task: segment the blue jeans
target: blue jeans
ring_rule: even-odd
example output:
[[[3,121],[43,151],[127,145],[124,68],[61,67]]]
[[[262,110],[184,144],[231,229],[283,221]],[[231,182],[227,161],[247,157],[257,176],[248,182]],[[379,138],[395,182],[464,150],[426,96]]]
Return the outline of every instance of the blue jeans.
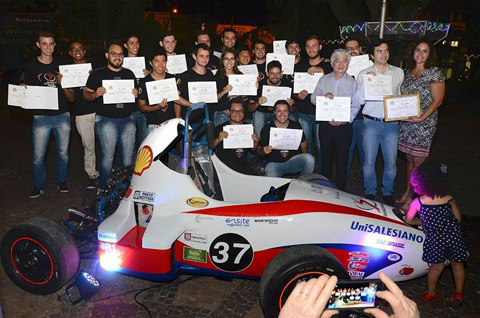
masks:
[[[147,123],[145,115],[140,111],[134,111],[136,112],[132,112],[132,119],[133,119],[136,126],[137,136],[138,134],[138,141],[137,146],[138,148],[149,132],[147,128]]]
[[[270,112],[265,112],[255,111],[253,114],[253,120],[254,132],[260,136],[262,128],[268,123],[271,122],[275,120],[274,114]],[[259,106],[262,107],[264,106]]]
[[[230,120],[230,118],[228,115],[226,110],[222,110],[224,111],[215,111],[214,114],[213,123],[214,121],[214,127],[216,127]]]
[[[134,151],[135,135],[136,130],[135,123],[132,117],[118,118],[110,118],[97,115],[96,118],[95,130],[100,144],[101,152],[99,169],[100,173],[100,187],[105,187],[110,176],[112,170],[117,142],[119,147],[119,151],[121,158],[120,162],[121,166],[127,166],[131,164]]]
[[[398,122],[392,122],[386,123],[363,118],[364,125],[362,133],[363,137],[364,161],[363,169],[365,193],[367,195],[375,195],[377,191],[376,164],[377,155],[379,147],[381,147],[384,163],[384,169],[382,183],[382,194],[385,196],[392,195],[397,168],[396,167],[397,154],[398,136]]]
[[[318,170],[321,171],[321,152],[319,136],[319,128],[317,123],[316,125],[315,115],[311,114],[306,114],[299,112],[298,115],[298,121],[302,127],[302,128],[307,139],[308,145],[308,153],[312,154],[312,146],[314,141],[318,160]],[[313,137],[312,135],[313,132]]]
[[[353,121],[352,125],[353,131],[352,141],[350,146],[347,170],[347,178],[350,177],[350,171],[352,163],[355,150],[356,146],[359,160],[360,171],[363,176],[364,155],[362,131],[363,129],[363,119],[358,119]]]
[[[313,172],[315,164],[315,158],[310,154],[306,153],[302,153],[294,156],[287,161],[282,163],[273,162],[269,162],[266,166],[265,171],[265,176],[272,177],[282,177],[286,174],[292,174],[300,172],[302,176],[303,175],[314,173]]]
[[[56,149],[58,157],[57,162],[55,184],[66,181],[69,157],[68,156],[68,149],[71,129],[70,114],[68,112],[54,116],[34,115],[32,128],[33,134],[32,138],[33,142],[33,168],[34,184],[36,187],[43,188],[45,187],[46,180],[45,157],[51,133],[52,131],[56,141]]]

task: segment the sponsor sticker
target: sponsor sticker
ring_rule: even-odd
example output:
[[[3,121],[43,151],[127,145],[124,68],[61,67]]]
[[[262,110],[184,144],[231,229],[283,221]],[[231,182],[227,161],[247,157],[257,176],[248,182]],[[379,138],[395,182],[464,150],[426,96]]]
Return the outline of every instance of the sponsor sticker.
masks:
[[[402,264],[402,268],[399,272],[399,274],[403,276],[407,276],[411,275],[414,271],[414,268],[411,267],[411,265],[408,265],[404,264],[403,266]]]
[[[278,224],[278,219],[256,219],[255,218],[254,223],[257,223],[270,224],[274,225]]]
[[[98,239],[101,240],[116,240],[116,234],[114,233],[110,233],[98,232]]]
[[[370,254],[362,251],[355,251],[349,253],[348,264],[348,272],[351,279],[363,279],[363,278],[365,274],[364,270],[366,269],[370,259]]]
[[[195,222],[197,223],[201,223],[205,221],[210,221],[214,219],[213,217],[201,215],[196,215],[195,218]]]
[[[424,239],[424,235],[412,233],[394,228],[365,223],[361,223],[357,221],[352,221],[351,226],[351,230],[363,232],[370,233],[378,234],[394,238],[404,239],[410,241],[418,243],[423,243]]]
[[[134,193],[133,199],[136,200],[150,202],[154,202],[155,194],[155,193],[145,191],[137,190]]]
[[[184,252],[183,259],[186,260],[197,262],[206,263],[206,250],[195,249],[190,247],[184,246]]]
[[[185,232],[184,235],[185,242],[186,241],[198,243],[207,244],[208,240],[208,236],[207,235],[197,234],[189,232]]]
[[[194,197],[187,199],[186,202],[189,206],[196,208],[203,208],[209,205],[209,202],[205,199],[198,197]]]
[[[363,198],[358,199],[352,198],[356,206],[361,209],[366,211],[375,210],[379,213],[380,213],[380,210],[375,201],[368,200]]]
[[[225,221],[228,226],[233,227],[249,227],[250,225],[249,226],[250,219],[242,218],[226,218]]]
[[[394,253],[390,254],[389,254],[387,258],[388,258],[388,260],[392,261],[396,261],[400,260],[400,255],[396,254],[392,254]]]

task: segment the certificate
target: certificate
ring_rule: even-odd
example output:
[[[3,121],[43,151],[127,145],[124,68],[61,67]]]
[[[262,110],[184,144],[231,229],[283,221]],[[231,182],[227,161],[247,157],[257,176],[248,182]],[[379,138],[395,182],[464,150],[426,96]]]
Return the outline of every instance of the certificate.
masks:
[[[364,54],[364,55],[355,56],[351,57],[351,60],[348,67],[347,72],[348,75],[356,77],[358,76],[359,72],[373,65],[373,62],[369,60],[369,56],[368,54]]]
[[[134,84],[134,80],[130,79],[126,80],[102,80],[102,87],[106,88],[106,92],[103,96],[103,103],[106,104],[131,103],[135,103],[135,97],[133,94],[133,89],[135,88]]]
[[[136,78],[144,78],[145,76],[143,72],[144,69],[146,69],[145,61],[145,57],[124,57],[123,66],[122,64],[123,67],[131,70],[134,74]]]
[[[222,53],[217,51],[213,51],[213,55],[219,58],[220,60]]]
[[[292,90],[290,87],[276,86],[270,86],[264,85],[262,89],[262,96],[266,97],[267,99],[266,103],[261,105],[262,106],[274,106],[275,102],[279,100],[291,98],[291,94]]]
[[[256,64],[250,64],[248,65],[239,65],[238,68],[244,75],[255,75],[257,78],[258,76],[258,69]]]
[[[166,65],[168,73],[173,74],[180,74],[186,71],[187,71],[187,67],[186,58],[185,54],[180,54],[178,55],[171,55],[167,57],[167,65]]]
[[[371,101],[378,100],[382,101],[384,96],[388,96],[393,95],[392,82],[392,75],[378,75],[374,76],[365,74],[364,76],[363,83],[365,91],[365,101]]]
[[[270,137],[269,142],[273,149],[284,150],[298,150],[301,142],[303,130],[299,129],[295,129],[279,128],[272,127],[270,130]]]
[[[252,137],[253,131],[253,125],[249,124],[243,125],[228,125],[224,126],[223,131],[228,132],[228,137],[223,139],[223,148],[226,149],[251,148],[253,148],[254,144]]]
[[[228,75],[228,84],[233,86],[232,91],[229,91],[229,95],[237,96],[241,95],[242,96],[257,96],[257,86],[256,88],[257,81],[257,77],[254,75]]]
[[[275,40],[277,41],[273,41],[273,53],[278,54],[286,54],[287,52],[285,47],[287,40]]]
[[[284,75],[293,75],[295,60],[295,56],[293,55],[284,54],[268,53],[266,57],[266,66],[270,62],[274,60],[278,60],[281,64],[282,66],[282,70]]]
[[[419,94],[408,94],[404,95],[398,95],[394,96],[384,97],[383,101],[384,103],[385,117],[385,121],[392,121],[406,119],[410,117],[420,117],[420,99]]]
[[[8,89],[8,99],[7,104],[11,106],[15,106],[20,107],[25,109],[58,110],[58,88],[38,86],[28,86],[28,89],[24,86],[20,86],[9,84]]]
[[[200,82],[188,82],[188,87],[189,101],[193,103],[203,102],[208,103],[218,103],[217,94],[217,86],[215,81],[202,81]]]
[[[325,121],[350,122],[351,101],[351,97],[334,97],[334,99],[330,99],[323,96],[317,96],[316,101],[316,121]]]
[[[178,91],[175,78],[169,78],[167,79],[147,82],[145,83],[149,102],[150,105],[161,103],[165,97],[169,101],[173,101],[179,99]]]
[[[309,94],[313,93],[316,87],[319,80],[323,75],[323,73],[314,73],[314,75],[311,75],[305,72],[295,72],[294,75],[294,84],[293,93],[299,93],[303,90],[307,90]]]
[[[63,75],[62,82],[62,88],[67,88],[80,87],[85,86],[90,73],[92,69],[91,63],[86,63],[82,64],[77,64],[63,65],[59,66],[59,72]]]

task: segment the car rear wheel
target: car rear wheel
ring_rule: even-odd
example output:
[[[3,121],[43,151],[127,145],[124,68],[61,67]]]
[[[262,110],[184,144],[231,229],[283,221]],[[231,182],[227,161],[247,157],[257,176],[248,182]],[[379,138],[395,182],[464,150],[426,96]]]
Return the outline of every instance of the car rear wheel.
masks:
[[[292,291],[298,282],[307,281],[312,278],[318,277],[324,274],[335,275],[340,279],[348,279],[349,277],[345,269],[335,257],[333,254],[322,248],[314,246],[297,246],[287,249],[279,254],[269,263],[261,277],[259,291],[260,300],[265,316],[268,318],[278,317],[280,311]]]
[[[1,259],[4,270],[9,277],[17,286],[26,291],[34,294],[45,295],[53,293],[59,289],[76,274],[79,266],[79,253],[74,240],[70,233],[61,225],[54,221],[46,218],[36,217],[19,224],[12,228],[3,238],[1,244]]]

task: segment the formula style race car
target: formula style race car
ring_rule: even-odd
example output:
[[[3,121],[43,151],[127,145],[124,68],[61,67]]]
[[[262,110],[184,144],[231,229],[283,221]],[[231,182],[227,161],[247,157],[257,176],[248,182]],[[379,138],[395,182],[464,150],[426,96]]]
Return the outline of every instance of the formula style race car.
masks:
[[[266,317],[276,317],[296,283],[324,273],[354,279],[377,278],[381,270],[398,282],[427,274],[429,265],[421,260],[424,235],[421,229],[407,225],[401,211],[380,203],[337,190],[329,181],[319,175],[298,179],[243,175],[230,169],[213,153],[213,126],[209,119],[206,104],[199,103],[189,109],[185,120],[172,119],[156,127],[141,144],[134,167],[125,168],[113,173],[107,189],[98,191],[93,213],[82,214],[77,210],[67,224],[70,229],[48,219],[36,218],[15,226],[2,238],[1,255],[4,269],[13,282],[26,291],[37,294],[53,293],[67,283],[78,271],[80,257],[84,253],[81,246],[89,234],[98,238],[98,257],[102,267],[140,278],[159,281],[171,281],[181,274],[211,275],[260,280],[260,301]],[[192,111],[204,106],[205,120],[194,130],[189,129],[189,118]],[[191,139],[194,134],[206,128],[207,142],[196,142]]]

